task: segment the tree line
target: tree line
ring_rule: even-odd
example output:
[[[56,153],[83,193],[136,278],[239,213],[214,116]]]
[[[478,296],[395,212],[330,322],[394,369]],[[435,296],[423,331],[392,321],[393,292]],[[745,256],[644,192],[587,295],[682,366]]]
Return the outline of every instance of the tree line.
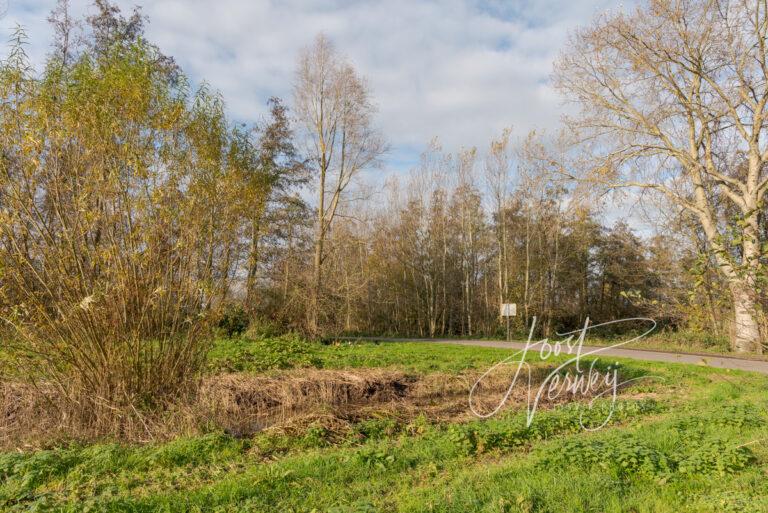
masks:
[[[504,336],[504,325],[499,315],[499,303],[517,303],[518,315],[511,324],[518,335],[525,334],[537,317],[536,335],[547,336],[584,325],[588,317],[593,323],[650,315],[664,328],[722,334],[726,306],[710,299],[721,285],[707,261],[702,262],[690,229],[673,235],[639,235],[623,220],[605,227],[593,193],[558,184],[554,170],[542,167],[539,158],[525,157],[532,147],[542,149],[534,136],[515,146],[506,131],[482,156],[474,149],[455,154],[447,153],[435,143],[421,158],[421,164],[407,177],[392,180],[365,205],[356,204],[343,212],[327,242],[320,320],[326,334],[348,333],[432,336]],[[309,241],[302,250],[279,254],[278,273],[265,274],[265,293],[278,287],[284,269],[300,270],[308,261]],[[260,317],[299,328],[304,324],[301,310],[282,310],[291,297],[282,297],[274,302],[261,305]],[[297,287],[295,304],[304,305],[302,287]]]
[[[766,230],[764,196],[768,189],[766,128],[768,101],[768,5],[750,0],[650,0],[629,12],[606,12],[575,32],[555,65],[555,85],[578,111],[565,120],[571,148],[580,152],[579,158],[552,158],[552,148],[533,152],[539,167],[550,168],[556,176],[571,182],[566,197],[578,189],[578,184],[610,190],[633,189],[667,216],[675,238],[686,240],[697,255],[683,274],[668,266],[667,294],[671,283],[683,284],[686,274],[699,275],[687,290],[688,302],[670,299],[670,306],[692,308],[691,319],[708,318],[712,329],[729,334],[735,352],[762,352],[765,335]],[[420,217],[434,232],[412,231],[411,247],[427,247],[436,240],[448,240],[448,222],[442,232],[440,205],[459,216],[453,267],[449,275],[448,243],[444,243],[439,268],[462,286],[449,288],[426,269],[435,270],[436,250],[418,252],[402,270],[401,287],[411,271],[409,298],[397,297],[395,305],[418,298],[423,307],[406,314],[419,317],[409,328],[432,333],[438,323],[457,333],[474,333],[483,314],[474,306],[493,277],[480,270],[485,261],[481,256],[478,205],[483,192],[472,177],[474,152],[458,156],[458,180],[450,204],[439,188],[430,199],[435,205],[405,210],[416,218],[409,223],[417,227]],[[534,235],[550,237],[543,252],[550,268],[539,273],[538,282],[543,297],[537,307],[549,327],[555,303],[564,304],[552,296],[561,267],[564,221],[557,216],[545,228],[554,228]],[[516,297],[527,309],[531,306],[531,265],[512,286],[524,285]],[[506,246],[497,252],[500,298],[509,292],[504,265],[512,256]],[[495,211],[497,232],[507,235],[506,206]],[[621,290],[618,302],[641,298],[636,289]],[[549,180],[545,188],[550,195],[557,180]],[[593,308],[584,289],[582,302]],[[658,309],[659,299],[650,299],[650,305]],[[309,162],[317,168],[319,153]],[[531,228],[531,216],[526,217],[524,226]],[[323,259],[315,260],[315,269],[321,267]],[[500,197],[491,184],[491,196]],[[706,301],[691,301],[701,294]],[[549,198],[559,208],[560,200]],[[686,259],[672,258],[670,264]],[[530,251],[530,235],[525,244]]]
[[[370,90],[322,34],[301,55],[294,94],[297,144],[304,147],[305,163],[317,195],[313,218],[293,225],[289,238],[269,237],[276,244],[272,259],[262,266],[260,302],[244,305],[256,318],[315,335],[349,333],[437,336],[488,336],[501,334],[500,302],[518,303],[521,311],[512,326],[525,334],[537,317],[536,334],[550,335],[558,330],[576,328],[586,321],[603,322],[623,317],[653,316],[669,329],[688,329],[725,337],[729,329],[727,306],[722,299],[722,277],[698,228],[667,203],[657,205],[668,216],[658,233],[637,234],[625,222],[603,227],[599,197],[611,189],[584,176],[593,170],[583,152],[574,152],[572,143],[531,133],[519,140],[507,129],[482,150],[471,148],[452,154],[433,141],[409,176],[391,178],[381,192],[354,180],[361,170],[374,166],[387,149],[374,125]]]

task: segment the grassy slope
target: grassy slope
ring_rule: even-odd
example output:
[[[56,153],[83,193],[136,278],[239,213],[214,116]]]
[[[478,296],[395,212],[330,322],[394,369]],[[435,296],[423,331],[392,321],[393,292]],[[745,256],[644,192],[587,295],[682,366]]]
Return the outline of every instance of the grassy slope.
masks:
[[[700,511],[768,511],[768,445],[760,441],[768,438],[766,416],[768,377],[687,366],[622,361],[625,373],[662,375],[663,382],[642,385],[637,392],[655,392],[657,401],[635,397],[624,399],[608,427],[590,434],[580,430],[578,410],[568,406],[538,413],[531,429],[525,429],[521,413],[459,426],[434,425],[422,418],[403,426],[390,419],[371,419],[340,439],[318,427],[297,438],[266,433],[251,440],[236,440],[219,433],[155,446],[131,447],[104,445],[0,456],[0,503],[6,510],[133,511],[415,511],[549,511],[553,512]],[[509,355],[498,349],[398,343],[328,346],[307,346],[285,338],[280,341],[220,343],[211,352],[211,372],[221,369],[251,371],[307,365],[331,368],[358,367],[395,367],[418,373],[483,368]]]

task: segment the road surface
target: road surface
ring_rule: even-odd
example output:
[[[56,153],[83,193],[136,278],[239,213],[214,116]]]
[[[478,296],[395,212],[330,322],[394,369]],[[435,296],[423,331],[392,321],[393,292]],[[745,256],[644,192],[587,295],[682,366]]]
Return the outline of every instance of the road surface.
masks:
[[[601,347],[584,345],[581,354],[596,352],[596,356],[605,357],[617,357],[641,360],[674,363],[692,364],[716,368],[740,370],[768,374],[768,361],[744,359],[735,357],[712,354],[680,353],[640,349]],[[389,342],[415,342],[449,344],[497,348],[516,350],[525,348],[525,342],[512,342],[481,340],[438,339],[402,338],[361,337],[339,337],[344,340],[364,340]],[[539,343],[532,343],[531,347],[536,351],[540,350]]]

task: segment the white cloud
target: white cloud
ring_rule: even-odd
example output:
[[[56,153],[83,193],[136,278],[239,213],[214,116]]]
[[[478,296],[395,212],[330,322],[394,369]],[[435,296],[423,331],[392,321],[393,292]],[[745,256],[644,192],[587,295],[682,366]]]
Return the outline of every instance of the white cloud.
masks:
[[[144,0],[143,10],[150,18],[149,37],[176,59],[195,81],[204,79],[223,93],[233,118],[252,122],[264,113],[266,99],[272,95],[290,98],[295,59],[301,47],[306,46],[319,31],[325,32],[370,81],[379,110],[379,122],[393,149],[392,167],[407,166],[430,139],[437,135],[448,149],[471,146],[484,147],[503,127],[513,126],[519,135],[534,127],[550,129],[558,125],[561,107],[558,96],[547,83],[553,59],[565,43],[569,32],[592,18],[597,11],[619,4],[609,0],[546,0],[490,1],[454,0],[322,1],[180,0]],[[31,39],[30,56],[39,61],[49,49],[50,34],[44,20],[56,1],[48,0],[9,0],[9,13],[0,23],[7,29],[17,23],[26,26]],[[88,10],[89,1],[73,0],[74,11],[81,13]],[[134,2],[119,0],[120,7],[130,8]]]

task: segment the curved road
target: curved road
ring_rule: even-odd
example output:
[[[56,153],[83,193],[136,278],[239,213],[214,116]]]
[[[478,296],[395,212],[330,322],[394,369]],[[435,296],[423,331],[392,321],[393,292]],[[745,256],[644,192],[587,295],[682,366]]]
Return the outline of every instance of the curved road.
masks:
[[[711,354],[681,353],[639,349],[602,347],[585,345],[582,349],[582,354],[594,352],[599,356],[610,356],[641,360],[700,365],[709,367],[747,371],[768,374],[768,361],[754,360]],[[523,349],[526,344],[522,342],[512,342],[481,340],[435,339],[404,338],[361,337],[338,337],[345,340],[357,340],[436,343],[509,349]],[[540,343],[532,343],[530,347],[535,348]]]

